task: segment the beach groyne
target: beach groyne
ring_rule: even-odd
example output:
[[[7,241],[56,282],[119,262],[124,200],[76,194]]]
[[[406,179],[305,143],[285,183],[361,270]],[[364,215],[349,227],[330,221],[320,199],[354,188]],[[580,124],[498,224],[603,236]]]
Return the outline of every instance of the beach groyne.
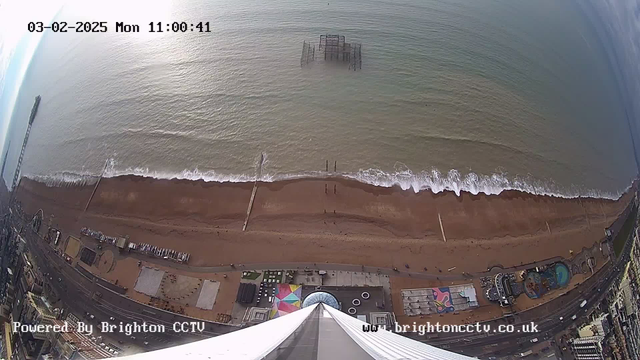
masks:
[[[633,194],[627,193],[617,201],[601,199],[568,199],[506,191],[498,195],[415,192],[397,187],[385,188],[340,178],[304,179],[259,183],[251,214],[251,225],[246,232],[242,229],[254,183],[221,183],[185,180],[163,180],[134,176],[102,178],[96,190],[94,184],[56,187],[24,178],[16,195],[27,215],[43,208],[45,220],[53,215],[53,224],[66,235],[76,233],[83,227],[106,229],[114,233],[128,234],[132,240],[191,253],[190,266],[219,266],[223,264],[310,262],[329,262],[390,268],[408,265],[413,269],[427,268],[432,272],[455,267],[457,272],[480,272],[497,263],[506,267],[534,262],[559,256],[566,257],[601,240],[605,230],[626,207]],[[82,211],[95,188],[88,211]],[[336,191],[325,191],[326,186]]]
[[[387,188],[374,186],[343,178],[303,179],[272,182],[257,182],[261,190],[254,195],[251,213],[252,229],[270,229],[269,222],[288,222],[293,219],[333,221],[338,217],[343,222],[351,222],[366,233],[386,233],[394,236],[420,238],[437,235],[440,239],[443,227],[448,240],[471,238],[479,239],[553,232],[576,226],[600,226],[614,219],[627,205],[627,194],[617,201],[602,199],[568,199],[536,195],[515,191],[505,191],[498,195],[472,194],[463,192],[458,196],[452,192],[433,193],[426,191],[417,193],[395,187]],[[102,178],[99,188],[93,185],[53,187],[28,179],[23,179],[20,191],[29,193],[36,198],[47,199],[64,207],[84,209],[89,198],[93,196],[90,211],[106,215],[141,217],[152,220],[179,221],[186,218],[203,223],[240,220],[240,229],[247,215],[247,200],[251,199],[255,183],[220,183],[185,180],[160,180],[135,176]],[[326,186],[338,192],[325,191]]]

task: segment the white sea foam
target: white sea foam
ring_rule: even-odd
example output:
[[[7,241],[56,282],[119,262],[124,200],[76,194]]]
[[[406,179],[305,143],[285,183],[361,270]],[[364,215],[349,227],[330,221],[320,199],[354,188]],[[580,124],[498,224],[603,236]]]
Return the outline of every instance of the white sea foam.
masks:
[[[475,194],[483,193],[489,195],[496,195],[507,190],[515,190],[538,195],[546,195],[564,198],[591,197],[595,198],[618,199],[629,187],[616,193],[601,191],[575,186],[567,188],[558,186],[553,180],[543,181],[529,177],[525,178],[517,176],[511,178],[505,173],[496,173],[489,175],[481,175],[474,173],[463,175],[458,171],[454,169],[445,174],[436,169],[414,173],[408,169],[387,173],[378,169],[366,169],[353,174],[347,174],[343,176],[368,184],[385,187],[398,186],[405,190],[412,190],[416,192],[429,190],[436,194],[445,191],[451,191],[459,196],[463,191]]]
[[[263,173],[260,181],[267,182],[296,179],[315,178],[323,178],[331,176],[354,180],[371,185],[383,187],[390,187],[397,186],[404,190],[411,190],[415,192],[428,191],[435,193],[450,191],[460,196],[462,192],[477,194],[497,195],[506,190],[515,190],[538,195],[546,195],[564,198],[591,197],[617,200],[629,187],[614,193],[601,191],[575,186],[567,188],[560,187],[552,181],[543,181],[532,178],[510,177],[506,174],[500,173],[489,175],[482,175],[471,173],[464,175],[455,169],[444,174],[435,169],[416,173],[407,168],[388,173],[378,169],[369,169],[351,173],[306,172],[285,174],[273,174]],[[110,178],[129,175],[160,179],[202,180],[206,182],[229,182],[238,183],[255,181],[255,175],[247,174],[224,174],[212,170],[204,171],[197,169],[175,172],[157,171],[139,167],[133,168],[117,169],[110,165],[105,169],[104,178]],[[80,174],[66,171],[53,174],[40,175],[26,174],[25,177],[53,186],[91,185],[99,178],[94,174]]]
[[[42,175],[36,174],[25,174],[24,177],[43,183],[50,187],[80,186],[87,185],[91,185],[95,184],[99,177],[88,173],[82,174],[64,171],[52,174],[46,174]]]
[[[397,186],[404,190],[411,190],[417,193],[421,191],[431,191],[435,193],[450,191],[459,196],[463,193],[495,195],[507,190],[515,190],[537,195],[545,195],[565,198],[590,197],[594,198],[617,199],[628,190],[630,186],[617,192],[606,192],[577,186],[561,187],[552,180],[542,180],[531,177],[511,176],[505,173],[496,173],[489,175],[482,175],[471,172],[463,175],[457,170],[453,169],[444,174],[436,169],[415,173],[405,165],[397,162],[392,173],[373,168],[351,173],[329,173],[322,171],[303,172],[282,174],[269,174],[269,156],[265,153],[262,159],[262,173],[260,181],[269,182],[297,179],[307,179],[333,177],[345,178],[380,187],[390,187]],[[149,178],[172,180],[172,179],[228,183],[255,182],[257,174],[226,174],[212,170],[186,169],[180,172],[159,171],[141,167],[118,168],[118,162],[112,157],[105,165],[103,177],[108,178],[131,175]],[[83,172],[64,171],[52,174],[28,174],[24,176],[51,186],[92,185],[98,180],[99,174]],[[256,157],[256,164],[261,159]]]
[[[126,175],[133,175],[151,178],[162,179],[198,180],[203,180],[207,182],[251,182],[255,180],[255,176],[248,174],[223,174],[212,170],[202,171],[197,168],[192,170],[188,169],[178,173],[162,171],[150,170],[149,168],[135,167],[136,168],[115,169],[105,172],[104,177],[109,178]],[[263,174],[263,181],[272,181],[267,175]]]

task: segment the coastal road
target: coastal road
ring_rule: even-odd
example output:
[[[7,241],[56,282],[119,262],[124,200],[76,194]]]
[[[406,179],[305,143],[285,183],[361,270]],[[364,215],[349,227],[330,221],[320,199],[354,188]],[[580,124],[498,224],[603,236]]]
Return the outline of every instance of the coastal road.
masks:
[[[96,316],[96,320],[106,321],[112,316],[119,322],[145,321],[149,323],[168,325],[169,331],[174,321],[197,321],[194,319],[181,316],[142,304],[116,293],[93,281],[72,267],[35,233],[25,225],[28,248],[39,258],[38,265],[49,264],[42,271],[53,274],[60,274],[63,282],[51,281],[51,285],[73,312],[88,312]],[[551,336],[567,327],[572,315],[582,316],[586,313],[585,309],[592,307],[599,293],[598,289],[610,284],[616,270],[614,266],[605,267],[570,293],[534,309],[512,316],[512,323],[516,326],[533,321],[537,323],[543,336]],[[402,276],[431,279],[457,280],[489,275],[500,272],[528,268],[555,262],[561,259],[556,258],[503,270],[495,268],[487,272],[463,275],[444,272],[440,274],[429,274],[422,272],[411,272],[403,267],[397,270],[357,265],[321,263],[239,264],[215,267],[193,267],[133,253],[129,255],[139,259],[193,272],[216,272],[267,269],[316,269],[371,272],[395,276]],[[450,334],[440,339],[419,339],[430,344],[470,355],[481,354],[516,352],[533,344],[529,340],[540,335],[525,336],[516,334]],[[207,329],[204,334],[187,339],[184,335],[168,334],[153,335],[144,340],[150,342],[150,348],[159,348],[221,334],[238,329],[227,325],[207,322]],[[99,302],[90,300],[97,290],[103,295]],[[589,303],[584,309],[579,307],[582,298],[588,299]],[[496,324],[508,322],[503,318],[490,321]],[[611,226],[618,229],[620,218]],[[612,273],[608,277],[604,276],[606,270]],[[136,341],[143,342],[143,338],[137,337]],[[622,254],[628,254],[626,247]],[[563,321],[559,321],[559,316],[563,316]]]
[[[145,346],[144,342],[148,343],[147,348],[151,350],[172,346],[223,334],[239,329],[238,326],[224,324],[201,320],[169,312],[140,303],[103,286],[87,277],[73,267],[54,251],[52,247],[39,237],[30,227],[26,226],[21,234],[26,240],[28,248],[42,274],[50,274],[44,277],[46,285],[50,286],[56,293],[70,312],[82,315],[88,313],[94,315],[94,319],[85,318],[81,320],[91,323],[95,326],[104,321],[117,325],[121,322],[124,324],[141,323],[164,325],[166,329],[165,333],[143,334],[133,334],[133,338],[124,334],[116,333],[111,334],[115,338],[124,342],[134,342],[141,346]],[[205,330],[201,333],[173,333],[173,326],[174,322],[201,322],[205,324]],[[102,294],[99,298],[94,295],[97,293]],[[111,321],[112,316],[115,320]]]
[[[557,310],[542,317],[534,316],[522,316],[531,318],[531,321],[524,321],[518,316],[518,321],[514,322],[515,333],[497,333],[462,335],[463,340],[449,338],[439,342],[427,342],[436,346],[444,347],[450,350],[476,356],[481,355],[487,356],[491,355],[496,356],[509,355],[523,351],[539,342],[554,338],[555,334],[561,332],[588,313],[588,310],[599,303],[606,292],[598,290],[600,286],[605,286],[605,282],[610,281],[620,273],[614,270],[609,277],[602,279],[586,293],[581,294],[577,291],[572,291],[578,294],[569,300],[566,298],[574,294],[568,294],[548,303],[550,307],[556,307]],[[536,323],[538,332],[534,333],[526,333],[518,332],[524,324]],[[587,303],[584,307],[580,307],[581,302],[586,299]],[[493,324],[492,329],[496,330],[497,324]],[[576,314],[576,321],[570,318]],[[538,312],[536,308],[528,312]],[[537,339],[535,343],[530,341]],[[522,315],[527,315],[525,311]]]
[[[538,332],[529,334],[523,333],[491,333],[471,334],[467,333],[449,334],[441,339],[422,340],[432,345],[445,348],[449,350],[475,356],[483,355],[484,357],[509,355],[523,351],[539,342],[554,338],[555,334],[560,333],[586,315],[606,297],[608,288],[618,280],[630,258],[633,239],[632,235],[627,241],[618,259],[610,263],[584,282],[578,287],[559,297],[538,307],[516,314],[513,318],[514,329],[522,329],[522,325],[534,322],[538,327]],[[489,324],[494,331],[500,323],[506,324],[504,319],[482,323]],[[583,300],[588,300],[584,307],[579,306]],[[570,318],[575,315],[576,321]],[[530,340],[537,339],[535,343]]]

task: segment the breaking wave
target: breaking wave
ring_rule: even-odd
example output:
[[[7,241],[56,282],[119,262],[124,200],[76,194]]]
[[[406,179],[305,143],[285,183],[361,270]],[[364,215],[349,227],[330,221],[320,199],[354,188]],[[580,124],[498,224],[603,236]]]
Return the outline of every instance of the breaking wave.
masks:
[[[404,190],[409,190],[417,193],[421,191],[431,191],[435,193],[450,191],[459,196],[463,192],[478,194],[496,195],[508,190],[515,190],[537,195],[545,195],[563,198],[592,197],[616,200],[629,189],[631,185],[624,189],[617,192],[608,192],[584,188],[579,186],[561,187],[552,180],[543,181],[530,177],[512,177],[503,173],[497,173],[490,175],[482,175],[474,173],[462,174],[456,170],[451,170],[445,174],[435,169],[416,173],[407,168],[400,168],[390,173],[377,169],[367,169],[351,173],[306,172],[283,174],[270,174],[263,172],[259,181],[266,182],[299,179],[317,179],[333,177],[355,180],[363,183],[381,187],[392,187],[397,186]],[[116,169],[112,164],[106,165],[103,177],[108,178],[130,175],[159,179],[201,180],[207,182],[232,182],[236,183],[245,182],[252,182],[256,180],[256,176],[252,174],[225,174],[211,170],[203,171],[197,169],[174,172],[159,171],[138,167],[134,168]],[[94,184],[100,176],[86,173],[80,174],[66,171],[47,175],[24,174],[25,177],[44,183],[49,186],[78,186]]]
[[[99,177],[99,176],[86,173],[87,174],[80,174],[66,171],[52,174],[42,175],[25,174],[24,177],[43,183],[50,187],[79,186],[95,184]]]
[[[545,195],[563,198],[574,198],[581,197],[602,198],[616,200],[629,189],[630,185],[625,189],[615,193],[602,191],[576,186],[572,186],[568,188],[559,186],[552,180],[543,181],[530,177],[511,177],[503,173],[496,173],[489,175],[481,175],[472,172],[464,175],[454,168],[445,174],[436,169],[414,173],[408,169],[387,173],[378,169],[366,169],[353,174],[344,174],[344,176],[368,184],[385,187],[398,186],[404,190],[412,190],[416,192],[429,190],[435,193],[450,191],[459,196],[463,192],[468,192],[475,195],[481,193],[489,195],[496,195],[508,190],[515,190],[537,195]]]

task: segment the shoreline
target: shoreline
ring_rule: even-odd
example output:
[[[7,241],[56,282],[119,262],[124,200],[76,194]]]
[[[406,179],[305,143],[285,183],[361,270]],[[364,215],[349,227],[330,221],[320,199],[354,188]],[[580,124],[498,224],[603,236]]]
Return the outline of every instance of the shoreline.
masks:
[[[252,213],[252,218],[297,214],[315,215],[321,213],[331,216],[333,209],[337,211],[336,215],[361,220],[375,221],[382,217],[398,218],[402,214],[415,217],[414,212],[430,212],[432,223],[434,215],[441,212],[444,222],[448,212],[465,212],[468,217],[488,216],[477,210],[494,210],[498,206],[516,206],[521,213],[523,205],[530,205],[538,210],[551,210],[554,214],[547,217],[553,221],[559,218],[569,220],[582,217],[614,217],[625,207],[612,205],[624,200],[630,194],[634,184],[630,185],[629,190],[616,200],[589,197],[565,198],[548,195],[537,195],[515,190],[505,190],[499,194],[473,194],[464,190],[458,195],[452,191],[439,192],[403,190],[399,186],[383,187],[341,177],[307,178],[293,179],[270,182],[259,181],[235,182],[209,182],[202,180],[173,179],[169,180],[131,175],[104,177],[90,206],[97,207],[98,213],[130,215],[133,207],[142,207],[142,214],[166,213],[150,206],[155,201],[166,205],[173,204],[176,216],[197,214],[213,219],[244,217],[253,186],[257,184],[256,208]],[[72,207],[79,207],[91,197],[87,192],[93,192],[95,184],[53,186],[27,178],[23,178],[16,192],[19,199],[20,193],[26,190]],[[593,207],[615,207],[614,213]],[[215,210],[208,207],[204,210],[202,205],[209,205],[215,201]],[[419,209],[426,205],[434,206],[431,210]],[[561,216],[557,216],[560,207],[566,212]],[[304,199],[318,201],[314,206]],[[540,222],[540,214],[532,214]],[[164,193],[171,186],[172,193]],[[295,200],[287,195],[297,195]],[[215,200],[225,200],[223,205]],[[164,198],[158,198],[157,194],[163,194]],[[274,205],[273,200],[277,200],[280,204]],[[581,210],[575,209],[578,204]]]
[[[43,223],[61,229],[64,239],[69,235],[78,236],[81,227],[89,227],[111,235],[129,235],[133,242],[143,242],[191,253],[190,266],[279,262],[326,262],[402,268],[406,264],[419,271],[424,267],[431,273],[457,266],[455,273],[483,271],[492,265],[499,264],[506,267],[538,261],[558,256],[567,257],[603,239],[604,231],[626,207],[633,193],[628,191],[619,201],[596,199],[564,199],[509,191],[499,195],[439,193],[405,191],[398,188],[383,188],[348,180],[319,180],[305,179],[259,184],[247,231],[241,231],[254,183],[218,183],[184,180],[157,180],[134,176],[103,178],[87,211],[85,207],[94,185],[54,187],[23,178],[16,195],[26,213],[31,215],[41,208],[44,212]],[[447,242],[442,239],[441,218]]]
[[[461,197],[465,193],[473,195],[499,195],[504,192],[513,191],[539,196],[548,196],[566,199],[575,199],[580,198],[617,200],[631,189],[636,180],[632,180],[623,190],[618,190],[614,193],[595,189],[561,190],[538,181],[534,184],[527,179],[516,178],[509,180],[503,174],[479,175],[472,173],[463,176],[456,170],[451,170],[445,174],[439,172],[401,173],[388,173],[375,169],[353,172],[311,171],[261,176],[258,182],[263,184],[305,180],[343,180],[354,181],[367,185],[383,188],[395,188],[416,193],[429,192],[436,194],[452,192]],[[178,181],[187,181],[224,184],[255,183],[256,175],[238,174],[219,174],[214,171],[200,172],[197,168],[192,171],[185,170],[181,173],[157,172],[137,169],[117,170],[109,166],[103,178],[137,177],[155,180]],[[62,171],[58,173],[43,175],[24,174],[23,177],[33,181],[44,183],[52,187],[94,185],[100,175]]]

